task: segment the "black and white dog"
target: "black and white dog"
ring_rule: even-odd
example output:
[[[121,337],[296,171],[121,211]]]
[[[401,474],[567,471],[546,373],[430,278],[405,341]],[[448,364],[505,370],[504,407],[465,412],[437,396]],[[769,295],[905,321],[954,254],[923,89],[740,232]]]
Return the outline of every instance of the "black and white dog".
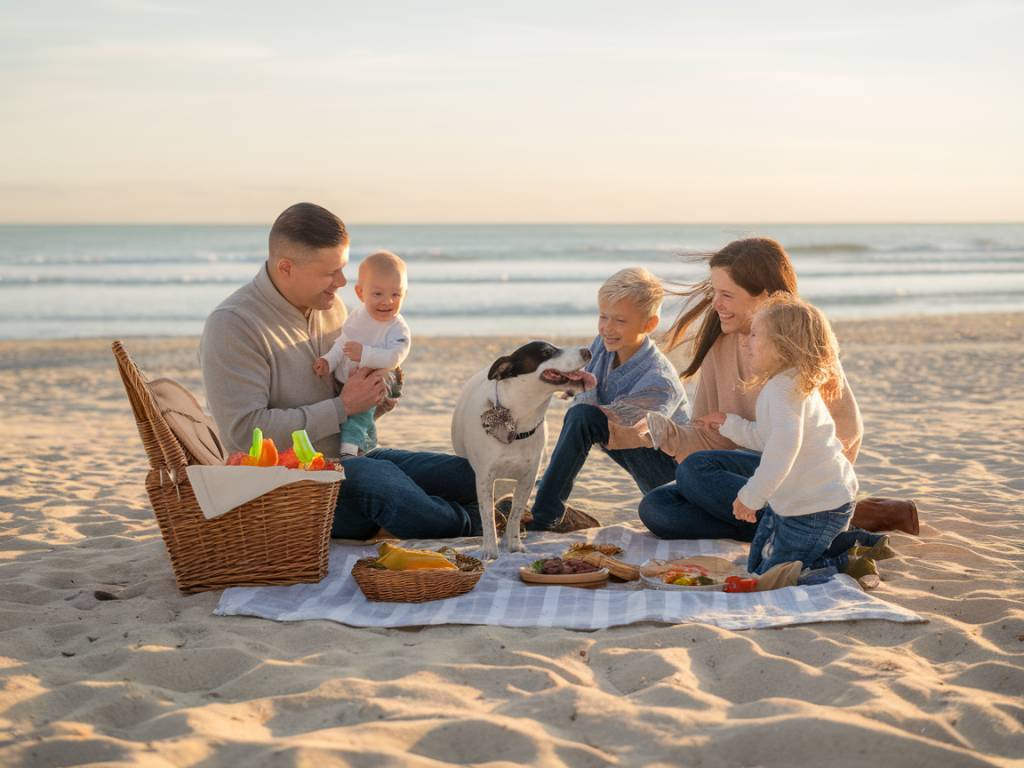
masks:
[[[452,424],[452,441],[456,455],[466,458],[474,469],[479,507],[482,519],[484,557],[493,558],[499,555],[494,510],[494,482],[498,479],[516,480],[511,510],[506,527],[507,551],[518,552],[524,549],[520,539],[520,520],[532,492],[547,440],[545,414],[552,396],[560,390],[571,394],[596,385],[593,375],[582,370],[592,355],[587,347],[558,348],[544,341],[533,341],[522,346],[509,355],[498,358],[488,369],[481,370],[467,382],[455,406]]]

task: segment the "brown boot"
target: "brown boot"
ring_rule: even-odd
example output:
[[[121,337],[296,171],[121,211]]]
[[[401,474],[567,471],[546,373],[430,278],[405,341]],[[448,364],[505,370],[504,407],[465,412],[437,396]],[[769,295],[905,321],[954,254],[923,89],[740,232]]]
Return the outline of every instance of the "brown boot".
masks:
[[[914,501],[907,499],[892,499],[877,497],[870,497],[857,501],[850,526],[873,532],[898,530],[913,535],[919,535],[919,526],[918,511]]]
[[[566,505],[562,519],[552,526],[549,530],[557,533],[568,533],[580,530],[597,527],[601,527],[601,523],[597,519],[585,512],[572,506]]]
[[[865,591],[877,588],[880,583],[880,579],[875,561],[867,557],[859,557],[855,558],[851,558],[844,570],[844,572],[856,579],[860,585]]]
[[[850,558],[863,557],[867,557],[875,561],[890,559],[898,556],[894,549],[892,549],[889,535],[883,535],[875,544],[869,547],[864,545],[854,545],[849,551]]]

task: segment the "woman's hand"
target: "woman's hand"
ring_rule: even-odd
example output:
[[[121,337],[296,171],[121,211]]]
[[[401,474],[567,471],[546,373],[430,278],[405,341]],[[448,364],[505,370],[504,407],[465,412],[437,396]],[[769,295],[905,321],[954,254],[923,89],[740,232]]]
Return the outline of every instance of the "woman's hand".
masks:
[[[725,421],[727,415],[722,412],[714,412],[692,420],[691,424],[708,433],[718,433],[719,429]]]
[[[664,444],[671,423],[669,419],[658,413],[650,411],[644,419],[633,426],[635,427],[641,435],[647,434],[650,438],[652,447],[659,448]]]
[[[623,425],[609,419],[608,423],[609,433],[609,439],[606,447],[610,450],[623,450],[643,447],[648,448],[654,447],[649,436],[646,432],[646,421],[641,421],[633,425]],[[639,428],[642,424],[645,429],[642,435]]]
[[[752,523],[757,523],[756,511],[749,508],[737,497],[733,503],[733,513],[735,518],[741,521]]]

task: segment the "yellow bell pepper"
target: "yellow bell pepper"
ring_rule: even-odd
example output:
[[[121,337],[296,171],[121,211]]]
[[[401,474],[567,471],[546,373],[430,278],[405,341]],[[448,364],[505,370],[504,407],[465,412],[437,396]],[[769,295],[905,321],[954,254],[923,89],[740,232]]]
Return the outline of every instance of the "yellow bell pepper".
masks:
[[[440,553],[427,550],[412,549],[391,545],[383,541],[378,548],[377,564],[391,570],[450,569],[456,569],[457,566]]]

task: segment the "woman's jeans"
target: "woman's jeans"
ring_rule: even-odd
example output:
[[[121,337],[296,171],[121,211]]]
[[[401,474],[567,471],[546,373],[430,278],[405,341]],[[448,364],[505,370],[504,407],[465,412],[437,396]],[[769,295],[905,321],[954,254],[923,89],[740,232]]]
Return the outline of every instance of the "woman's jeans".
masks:
[[[804,568],[814,569],[837,565],[837,557],[826,555],[831,549],[839,534],[845,531],[853,514],[853,501],[831,510],[796,516],[779,516],[769,507],[765,508],[759,520],[748,557],[747,570],[751,573],[760,575],[778,564],[796,561],[800,561]]]
[[[734,451],[703,451],[692,454],[675,468],[675,480],[646,494],[639,505],[639,518],[655,536],[666,539],[711,539],[728,538],[743,541],[752,541],[757,524],[740,521],[733,516],[733,504],[738,492],[753,474],[760,461],[760,454]]]
[[[592,446],[606,444],[609,439],[608,418],[596,405],[579,404],[571,407],[566,413],[560,434],[549,463],[538,485],[532,510],[533,520],[527,527],[531,530],[547,530],[561,520],[576,478],[583,466]],[[675,461],[663,452],[649,448],[608,450],[607,455],[630,474],[642,492],[646,493],[672,480],[675,469]]]
[[[760,454],[738,450],[696,451],[676,467],[676,480],[647,494],[640,503],[639,516],[649,530],[659,537],[667,539],[706,539],[729,538],[741,541],[753,541],[759,525],[738,520],[733,514],[733,503],[739,491],[754,473],[760,461]],[[882,536],[858,529],[851,529],[837,534],[822,556],[833,558],[829,563],[842,570],[846,563],[846,551],[856,544],[871,546]],[[770,508],[758,512],[759,522]]]
[[[375,535],[380,527],[401,538],[442,538],[482,535],[473,469],[465,459],[447,454],[377,448],[363,456],[347,458],[342,462],[346,478],[342,482],[334,517],[331,535],[337,538],[366,539]]]

